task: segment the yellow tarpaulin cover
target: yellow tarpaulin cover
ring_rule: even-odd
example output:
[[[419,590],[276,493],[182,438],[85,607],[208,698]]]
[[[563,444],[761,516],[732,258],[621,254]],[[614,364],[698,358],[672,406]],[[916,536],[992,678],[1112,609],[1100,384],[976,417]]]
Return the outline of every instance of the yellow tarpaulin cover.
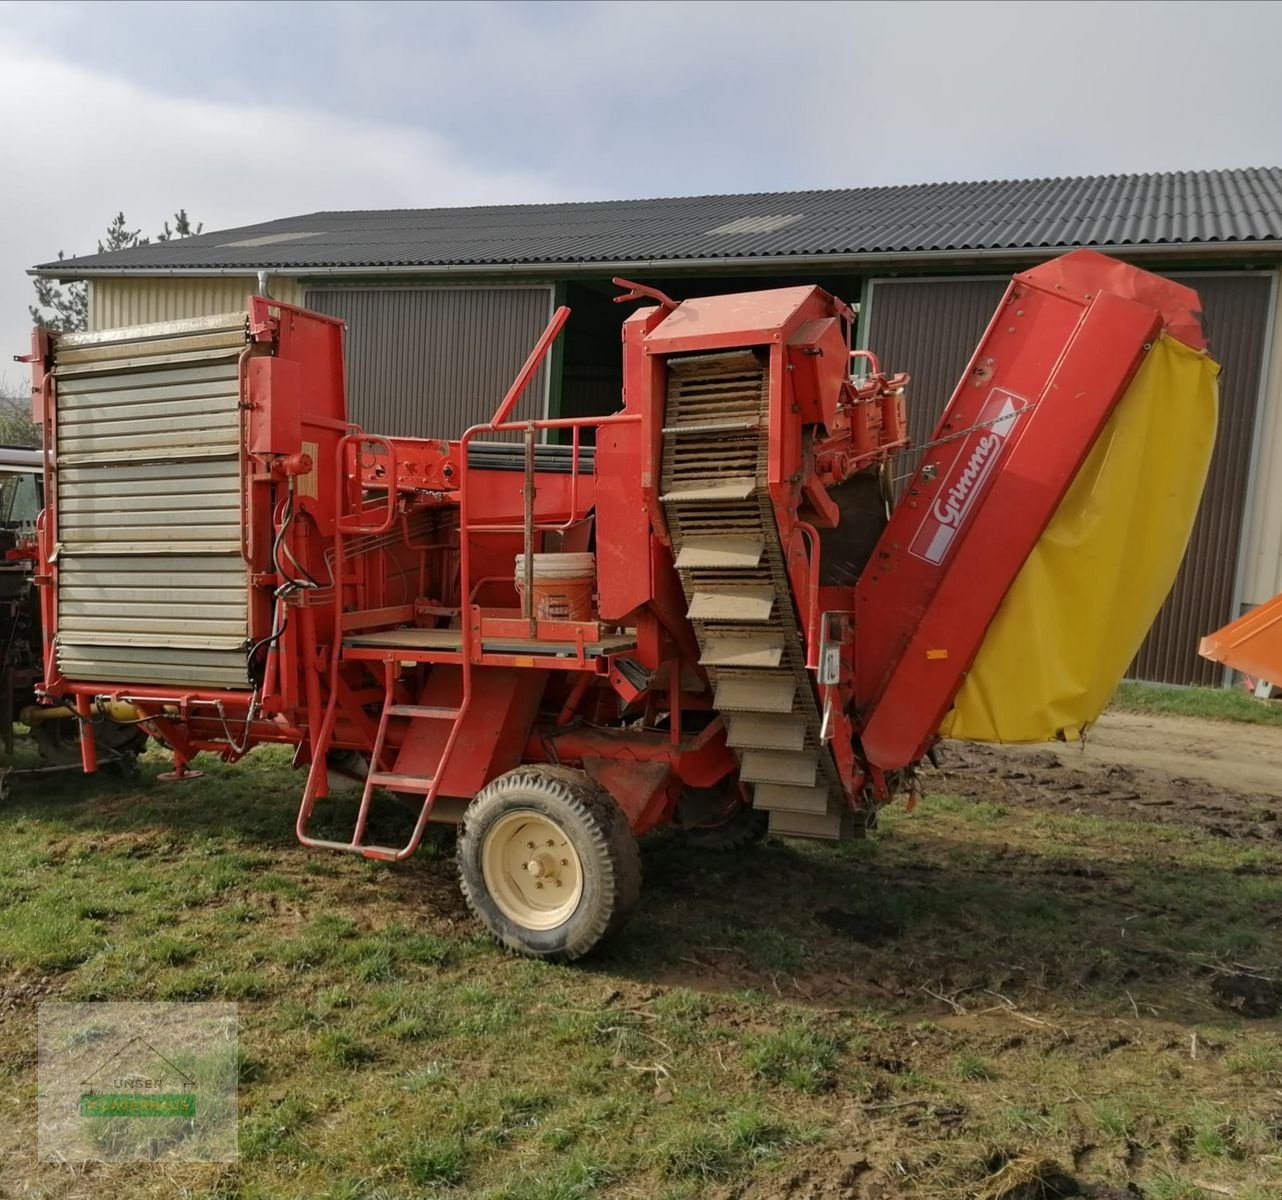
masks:
[[[1147,356],[1007,594],[940,731],[945,736],[969,740],[1023,742],[1079,738],[1105,707],[1167,596],[1184,553],[1202,492],[1216,431],[1218,366],[1209,358],[1164,335]]]

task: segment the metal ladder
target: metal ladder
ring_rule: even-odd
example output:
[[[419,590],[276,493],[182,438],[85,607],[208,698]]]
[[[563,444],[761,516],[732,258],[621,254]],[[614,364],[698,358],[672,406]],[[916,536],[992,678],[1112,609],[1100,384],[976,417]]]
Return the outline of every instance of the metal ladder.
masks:
[[[388,438],[357,431],[340,438],[336,447],[339,506],[335,527],[334,644],[330,660],[329,697],[321,727],[312,747],[312,758],[295,828],[297,838],[305,846],[357,853],[372,859],[402,861],[414,853],[420,844],[471,702],[474,661],[482,652],[479,635],[475,635],[465,612],[471,596],[470,534],[472,530],[468,508],[468,445],[480,432],[508,431],[507,418],[554,342],[571,311],[563,305],[555,313],[502,400],[490,422],[467,429],[459,444],[460,474],[458,479],[460,640],[461,698],[457,708],[396,704],[394,684],[398,662],[412,653],[390,649],[384,664],[383,702],[353,837],[348,843],[312,838],[306,830],[316,802],[328,782],[327,753],[332,743],[340,696],[339,671],[342,661],[343,594],[342,575],[344,534],[380,534],[390,529],[397,516],[395,446]],[[389,722],[394,715],[419,720],[451,719],[453,723],[432,776],[411,776],[381,769]],[[348,499],[359,504],[360,490],[346,487],[346,447],[364,442],[381,444],[386,451],[387,506],[374,512],[378,523],[367,523],[344,509]],[[375,786],[425,796],[411,839],[401,848],[366,845],[363,841]],[[531,540],[533,484],[532,433],[535,427],[574,426],[576,421],[522,422],[527,435],[526,464],[526,563],[532,568]],[[533,629],[532,587],[526,587],[526,602]],[[574,456],[577,467],[577,430]]]
[[[382,861],[404,861],[416,851],[424,834],[471,701],[473,662],[467,628],[464,621],[461,656],[462,694],[458,707],[401,704],[396,701],[395,684],[398,665],[407,652],[390,649],[383,663],[383,700],[352,839],[346,842],[311,837],[306,830],[317,800],[328,783],[327,755],[333,739],[341,688],[337,684],[342,657],[343,594],[341,577],[344,535],[378,533],[390,528],[397,511],[395,490],[396,466],[394,446],[386,439],[358,433],[339,439],[337,454],[341,476],[347,445],[371,440],[385,445],[388,457],[388,498],[385,518],[375,527],[340,511],[335,522],[335,568],[338,573],[334,586],[335,631],[330,666],[330,693],[322,726],[313,745],[311,761],[295,829],[299,842],[310,847],[356,853]],[[382,770],[388,730],[392,716],[412,720],[452,720],[452,725],[432,776],[413,776]],[[409,841],[400,848],[365,844],[364,839],[375,788],[381,786],[389,790],[422,795],[424,799]],[[465,505],[460,504],[460,541],[466,543]],[[467,583],[461,574],[460,589]],[[347,495],[340,487],[340,497]]]
[[[356,851],[367,857],[390,861],[401,861],[416,850],[424,833],[470,702],[470,661],[465,656],[462,666],[464,684],[462,700],[457,707],[451,707],[396,703],[394,686],[397,660],[388,658],[384,664],[384,699],[352,840],[348,845],[337,847]],[[439,759],[431,776],[415,776],[380,770],[391,717],[404,717],[412,721],[450,720],[452,725]],[[400,849],[367,845],[363,842],[375,787],[423,796],[423,804],[410,841]]]
[[[387,861],[403,861],[414,853],[421,842],[470,702],[470,662],[463,660],[464,696],[457,707],[397,703],[395,693],[396,657],[384,661],[384,698],[352,837],[348,843],[310,837],[304,832],[318,796],[321,776],[329,777],[326,756],[331,741],[336,707],[333,696],[309,772],[296,830],[302,843],[312,847],[358,853],[366,857]],[[405,717],[413,721],[450,720],[453,725],[431,776],[408,775],[382,769],[388,729],[392,717]],[[400,848],[366,844],[364,838],[376,787],[424,796],[422,806],[408,842]]]

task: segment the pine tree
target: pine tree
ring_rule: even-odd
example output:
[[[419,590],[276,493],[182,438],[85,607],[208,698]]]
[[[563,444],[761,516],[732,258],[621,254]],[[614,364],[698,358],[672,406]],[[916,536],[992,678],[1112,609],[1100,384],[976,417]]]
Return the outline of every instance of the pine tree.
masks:
[[[36,304],[28,307],[33,323],[52,330],[68,332],[87,329],[88,320],[88,302],[87,287],[84,282],[60,283],[52,279],[36,278],[33,282],[36,295]],[[130,230],[122,210],[109,223],[105,239],[98,239],[97,253],[108,253],[150,244],[151,239],[141,236],[141,230]],[[162,242],[197,235],[203,230],[203,223],[192,224],[185,208],[181,208],[174,214],[172,227],[167,220],[155,239]],[[58,251],[59,262],[66,257],[63,251]]]
[[[0,446],[14,447],[40,448],[43,433],[31,418],[31,392],[29,387],[24,389],[6,377],[0,377]]]
[[[165,242],[175,239],[180,239],[200,234],[203,229],[203,223],[197,223],[193,229],[186,208],[180,208],[174,215],[174,226],[172,231],[168,221],[165,222],[163,229],[156,237],[157,242]]]

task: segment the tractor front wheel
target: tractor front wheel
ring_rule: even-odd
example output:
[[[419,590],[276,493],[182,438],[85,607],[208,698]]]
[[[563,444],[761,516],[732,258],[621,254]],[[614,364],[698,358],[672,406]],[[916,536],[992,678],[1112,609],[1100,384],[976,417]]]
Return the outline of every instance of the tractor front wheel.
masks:
[[[641,872],[639,850],[625,817],[614,801],[582,772],[560,767],[521,767],[493,781],[477,795],[464,813],[457,853],[462,891],[470,909],[500,943],[523,956],[569,962],[582,956],[623,925],[639,898]]]

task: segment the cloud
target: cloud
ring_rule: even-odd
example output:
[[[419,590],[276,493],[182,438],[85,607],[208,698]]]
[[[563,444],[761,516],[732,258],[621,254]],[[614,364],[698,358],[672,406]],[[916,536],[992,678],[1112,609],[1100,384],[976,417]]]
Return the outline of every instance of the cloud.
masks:
[[[8,164],[9,180],[0,193],[0,372],[17,379],[7,357],[27,348],[31,286],[25,269],[58,253],[91,253],[113,214],[123,209],[132,227],[152,233],[181,206],[211,229],[228,228],[295,213],[335,208],[408,207],[542,200],[553,196],[552,184],[537,172],[487,168],[467,163],[449,141],[423,128],[376,120],[347,118],[282,106],[177,98],[151,91],[114,76],[0,46],[0,160]]]
[[[326,208],[628,197],[1276,164],[1282,78],[1272,62],[1282,27],[1282,5],[1126,3],[742,3],[492,3],[182,4],[160,10],[153,4],[10,4],[0,0],[0,146],[11,180],[0,192],[0,334],[7,348],[22,331],[29,288],[20,270],[57,252],[92,251],[106,221],[121,206],[134,225],[153,231],[180,205],[212,229]]]

